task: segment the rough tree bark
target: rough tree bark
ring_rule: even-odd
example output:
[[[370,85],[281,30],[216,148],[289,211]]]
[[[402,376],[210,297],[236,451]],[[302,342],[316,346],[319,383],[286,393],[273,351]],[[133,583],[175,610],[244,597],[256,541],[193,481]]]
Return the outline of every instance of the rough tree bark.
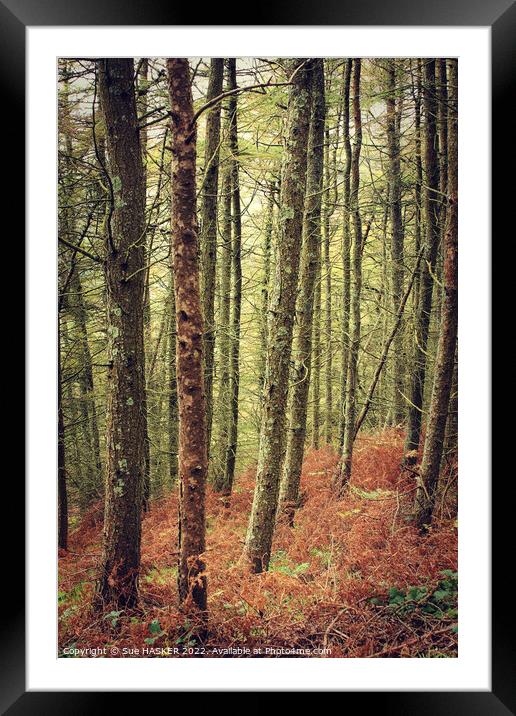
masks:
[[[149,432],[148,399],[148,393],[146,388],[145,393],[145,401],[141,408],[145,436],[144,453],[143,506],[144,511],[148,511],[151,491],[151,462]],[[148,75],[148,58],[142,58],[137,75],[137,110],[139,118],[145,116],[147,111]],[[151,344],[151,319],[150,296],[150,268],[145,269],[143,308],[144,334],[144,348],[149,351]],[[145,199],[147,191],[147,149],[148,131],[145,126],[140,129],[140,141],[143,169]],[[145,247],[144,265],[148,266],[151,249],[150,245]]]
[[[107,429],[106,492],[102,568],[98,594],[104,604],[117,604],[119,609],[136,605],[140,559],[141,516],[144,461],[144,421],[141,408],[145,405],[143,326],[145,212],[145,190],[133,79],[134,68],[132,59],[102,59],[98,61],[100,98],[106,125],[112,205],[112,213],[108,222],[105,270],[106,275],[109,348],[109,381],[107,411]]]
[[[252,510],[246,539],[245,552],[253,572],[258,573],[267,570],[269,564],[278,498],[285,429],[285,412],[287,393],[301,243],[306,178],[307,146],[310,111],[310,74],[313,61],[296,59],[291,63],[292,70],[296,70],[290,88],[287,123],[287,137],[282,170],[276,272],[270,304],[269,335],[257,474]]]
[[[241,209],[239,175],[237,107],[237,95],[232,95],[228,100],[229,120],[229,146],[231,154],[231,191],[232,213],[232,288],[230,366],[230,393],[231,407],[229,417],[227,450],[226,454],[224,484],[223,490],[226,496],[230,496],[233,483],[236,459],[238,436],[238,406],[240,377],[239,372],[240,326],[242,283],[241,254],[241,239],[242,235],[241,220]],[[236,89],[236,61],[233,57],[227,60],[228,70],[228,90]]]
[[[424,99],[425,119],[424,131],[425,173],[424,203],[426,224],[425,251],[420,271],[418,309],[414,348],[414,368],[412,376],[407,432],[404,449],[404,464],[414,464],[417,459],[420,439],[426,368],[426,357],[431,310],[432,306],[433,278],[439,242],[439,169],[437,153],[437,136],[436,123],[437,109],[435,79],[435,59],[425,60],[423,95]]]
[[[60,317],[58,314],[58,547],[67,551],[68,543],[68,502],[67,491],[66,468],[64,424],[64,420],[62,400],[62,382],[61,359],[60,334]]]
[[[320,439],[320,384],[321,362],[321,295],[322,291],[321,276],[321,256],[319,251],[317,258],[313,315],[313,323],[312,327],[313,333],[313,351],[311,371],[312,375],[312,416],[311,445],[313,449],[318,450]]]
[[[330,173],[330,135],[328,126],[325,128],[325,141],[327,156],[325,169],[324,214],[322,244],[323,253],[322,262],[324,269],[325,289],[324,312],[324,337],[325,355],[324,392],[324,442],[328,445],[332,443],[333,429],[332,371],[333,367],[332,342],[331,326],[332,318],[331,306],[332,296],[332,283],[330,253],[330,219],[332,214],[330,188],[331,183],[336,184],[335,172]]]
[[[414,102],[415,155],[416,177],[414,190],[415,210],[415,217],[414,240],[416,255],[419,251],[421,246],[422,228],[422,204],[421,199],[423,180],[421,125],[422,76],[422,67],[420,59],[415,59],[415,77],[412,78],[412,90]],[[417,315],[418,309],[419,285],[420,271],[418,267],[414,283],[413,296],[414,315]]]
[[[171,260],[170,283],[169,291],[170,301],[170,313],[171,319],[169,325],[168,374],[168,385],[169,389],[168,402],[168,442],[169,464],[169,479],[171,488],[175,483],[178,476],[178,406],[177,391],[176,368],[176,324],[175,317],[176,313],[175,304],[175,299],[174,278]]]
[[[397,314],[403,293],[403,275],[404,243],[401,198],[401,179],[399,126],[400,114],[397,108],[396,95],[396,60],[388,60],[386,65],[387,79],[387,94],[386,98],[387,120],[387,139],[389,159],[389,192],[391,231],[392,287],[393,309],[393,315]],[[394,382],[393,417],[394,424],[400,424],[404,419],[403,385],[404,367],[403,344],[403,331],[399,330],[396,334],[393,361]]]
[[[345,489],[351,477],[353,447],[355,432],[357,369],[361,330],[361,309],[360,305],[362,280],[362,248],[363,242],[359,198],[360,176],[360,156],[362,141],[362,121],[361,116],[360,93],[361,60],[357,58],[353,62],[353,97],[354,141],[352,151],[350,205],[354,227],[352,260],[353,278],[353,287],[351,301],[352,330],[349,350],[346,402],[345,426],[339,486],[340,492]]]
[[[206,398],[206,421],[208,456],[210,452],[210,444],[213,410],[213,387],[215,332],[214,310],[215,298],[215,283],[217,252],[217,202],[219,171],[220,127],[221,103],[217,102],[212,109],[207,112],[206,121],[204,176],[202,194],[200,246],[201,250],[201,287],[204,327],[204,379]],[[224,62],[223,58],[212,58],[206,100],[208,102],[221,94],[223,85]]]
[[[342,311],[342,341],[341,364],[341,382],[340,391],[341,399],[339,437],[339,446],[342,451],[344,440],[346,393],[349,352],[349,336],[351,293],[350,289],[351,277],[350,261],[351,249],[350,218],[350,189],[351,161],[352,153],[349,129],[350,115],[350,85],[353,59],[347,59],[345,63],[344,75],[343,106],[343,137],[345,152],[343,205],[343,228],[342,251],[343,278]]]
[[[172,167],[171,197],[172,201],[172,256],[175,293],[178,408],[179,412],[179,539],[178,584],[180,601],[187,607],[205,612],[207,605],[207,582],[203,555],[205,551],[205,493],[207,470],[206,402],[204,392],[203,359],[203,322],[199,282],[198,249],[196,207],[196,129],[192,127],[193,105],[188,59],[171,58],[167,60],[168,83],[171,107]]]
[[[416,524],[421,531],[425,531],[431,523],[435,501],[435,496],[442,455],[448,409],[452,384],[457,335],[458,281],[458,144],[457,101],[458,71],[457,60],[453,59],[449,61],[449,95],[448,144],[449,148],[448,167],[448,198],[446,228],[444,239],[444,295],[434,380],[422,461],[419,478],[415,509]]]
[[[274,217],[275,196],[277,189],[275,181],[269,183],[266,222],[264,231],[263,264],[263,283],[261,299],[260,349],[260,390],[263,390],[265,378],[265,370],[267,349],[268,321],[268,314],[271,268],[272,240]]]
[[[323,60],[316,60],[313,67],[312,78],[312,105],[308,146],[308,155],[305,208],[303,228],[303,244],[296,315],[299,326],[293,356],[295,361],[292,373],[293,386],[290,404],[291,412],[280,498],[281,508],[287,513],[290,524],[293,525],[295,509],[298,505],[299,488],[306,432],[308,397],[311,369],[312,328],[314,293],[318,259],[321,247],[321,198],[324,152],[325,101]]]
[[[218,344],[219,362],[219,389],[217,403],[217,430],[213,453],[209,463],[215,492],[224,492],[226,455],[228,440],[230,402],[230,322],[231,300],[231,251],[232,233],[231,210],[232,199],[231,184],[231,169],[229,163],[224,166],[222,177],[220,231],[222,245],[220,255],[220,302],[218,328],[219,336]]]

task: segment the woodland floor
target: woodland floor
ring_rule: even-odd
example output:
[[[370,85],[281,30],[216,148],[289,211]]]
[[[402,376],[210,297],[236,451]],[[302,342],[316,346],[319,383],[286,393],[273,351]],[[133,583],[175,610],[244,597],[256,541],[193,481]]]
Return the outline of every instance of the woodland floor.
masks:
[[[421,537],[409,522],[414,493],[414,476],[399,470],[404,436],[394,429],[359,438],[355,448],[352,485],[345,498],[337,501],[331,486],[339,455],[330,447],[308,451],[303,466],[302,484],[303,506],[297,511],[295,528],[280,523],[276,530],[270,571],[261,575],[249,575],[240,561],[254,487],[254,469],[249,469],[238,477],[229,510],[210,489],[207,497],[209,632],[201,650],[206,656],[235,656],[223,649],[278,647],[277,656],[376,657],[457,657],[457,524],[455,518],[456,469],[448,467],[434,525],[427,536]],[[120,657],[125,647],[139,650],[140,657],[143,650],[179,647],[188,656],[190,624],[178,608],[176,577],[177,499],[175,493],[153,503],[143,522],[141,576],[140,580],[141,606],[139,612],[94,615],[90,608],[100,554],[101,508],[93,508],[71,532],[69,552],[59,557],[59,655],[64,648],[118,647]],[[291,649],[308,650],[296,654]]]

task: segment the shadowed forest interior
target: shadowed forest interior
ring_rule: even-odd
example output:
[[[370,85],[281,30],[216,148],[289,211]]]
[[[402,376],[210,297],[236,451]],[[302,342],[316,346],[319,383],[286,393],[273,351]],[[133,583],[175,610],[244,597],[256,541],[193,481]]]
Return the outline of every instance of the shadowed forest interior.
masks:
[[[457,657],[457,454],[458,418],[457,292],[458,224],[457,204],[458,62],[447,58],[68,58],[58,62],[58,389],[58,436],[59,656],[113,656],[162,656]]]

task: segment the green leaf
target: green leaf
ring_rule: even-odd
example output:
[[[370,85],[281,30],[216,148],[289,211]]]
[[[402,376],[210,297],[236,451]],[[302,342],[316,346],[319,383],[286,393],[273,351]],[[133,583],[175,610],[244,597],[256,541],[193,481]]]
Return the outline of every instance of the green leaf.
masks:
[[[155,635],[161,632],[162,632],[161,626],[158,619],[155,619],[149,623],[149,631],[150,633]]]

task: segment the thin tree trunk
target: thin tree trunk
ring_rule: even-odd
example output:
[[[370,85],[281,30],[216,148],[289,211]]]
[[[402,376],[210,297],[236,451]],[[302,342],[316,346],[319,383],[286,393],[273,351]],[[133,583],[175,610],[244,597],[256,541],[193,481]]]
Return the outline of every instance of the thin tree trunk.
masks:
[[[220,121],[221,105],[219,101],[212,109],[207,112],[204,167],[201,216],[202,220],[200,237],[201,253],[201,290],[203,309],[204,331],[204,381],[206,397],[206,422],[208,453],[209,457],[213,409],[213,390],[215,327],[214,311],[215,299],[215,284],[217,252],[217,203],[219,168],[220,130]],[[224,62],[223,58],[212,58],[206,100],[208,102],[221,94],[223,85]]]
[[[163,493],[164,484],[163,463],[163,439],[164,435],[163,422],[163,408],[165,393],[168,398],[168,389],[166,381],[168,349],[170,314],[165,310],[163,318],[163,332],[160,351],[162,356],[157,371],[156,379],[154,381],[154,375],[150,376],[152,381],[152,390],[155,396],[153,413],[148,415],[149,429],[152,424],[152,456],[150,473],[152,477],[152,497],[160,497]]]
[[[435,497],[440,468],[453,375],[457,333],[458,217],[458,157],[457,128],[457,97],[458,75],[457,59],[451,59],[450,63],[448,139],[449,152],[448,169],[448,201],[446,227],[444,242],[444,297],[433,387],[422,461],[416,498],[415,514],[417,527],[424,532],[431,523],[435,502]]]
[[[308,149],[306,196],[303,231],[303,247],[296,315],[299,325],[294,354],[295,362],[293,370],[293,380],[290,421],[280,498],[282,509],[288,514],[289,522],[293,526],[295,509],[298,505],[299,489],[306,433],[308,395],[311,370],[312,326],[315,284],[318,260],[321,244],[321,196],[324,154],[325,95],[324,90],[324,69],[322,59],[314,62],[312,85],[312,105]]]
[[[422,92],[421,59],[416,59],[416,78],[413,84],[415,127],[415,149],[416,179],[414,191],[415,195],[415,226],[414,241],[416,254],[418,254],[421,246],[422,236],[422,223],[421,200],[423,180],[422,150],[421,131],[421,104]],[[417,315],[418,309],[420,270],[418,269],[414,284],[413,296],[414,314]]]
[[[392,291],[393,305],[393,315],[396,315],[403,295],[403,262],[404,244],[401,199],[401,180],[399,124],[401,112],[397,109],[396,94],[396,60],[388,60],[386,68],[387,76],[387,95],[386,99],[387,117],[387,138],[389,158],[389,181],[390,189],[389,194],[391,226]],[[398,424],[404,420],[403,388],[404,365],[403,346],[403,331],[399,330],[396,335],[394,350],[394,382],[393,423]]]
[[[333,435],[333,428],[332,371],[331,304],[331,292],[332,284],[330,254],[330,217],[331,213],[330,202],[330,141],[329,128],[326,129],[327,160],[325,174],[326,183],[323,234],[323,259],[325,282],[324,325],[324,340],[326,356],[325,367],[325,411],[324,434],[326,444],[331,444]],[[334,175],[332,179],[334,183],[336,178]]]
[[[445,444],[445,457],[450,458],[457,454],[458,444],[458,347],[457,347],[455,356],[451,391],[446,429]]]
[[[222,182],[222,216],[220,221],[222,241],[220,261],[220,306],[218,331],[220,336],[218,343],[219,359],[219,386],[217,416],[217,433],[214,452],[210,466],[213,477],[213,485],[216,492],[223,492],[225,487],[226,457],[228,442],[229,414],[231,405],[230,392],[230,326],[231,292],[232,229],[231,212],[232,197],[231,184],[231,168],[228,163],[224,168]]]
[[[107,414],[106,500],[104,522],[104,541],[99,595],[105,604],[116,604],[119,608],[132,607],[137,603],[140,554],[142,492],[144,469],[144,421],[141,407],[145,405],[145,364],[143,340],[143,315],[145,232],[145,188],[133,81],[134,68],[132,59],[103,59],[98,61],[100,98],[105,119],[113,205],[108,223],[106,261],[107,306],[110,363]]]
[[[435,59],[425,60],[424,77],[424,102],[426,121],[424,130],[426,183],[424,192],[426,223],[425,252],[420,273],[420,292],[416,331],[414,369],[412,378],[407,433],[404,450],[404,464],[413,464],[417,459],[421,429],[424,391],[426,372],[426,357],[430,319],[432,305],[433,277],[439,241],[439,227],[438,216],[440,199],[438,194],[439,184],[439,168],[436,148],[437,144],[436,125],[437,107],[435,89]]]
[[[87,315],[82,293],[82,285],[77,267],[73,272],[70,285],[73,295],[72,299],[68,298],[68,306],[73,315],[78,335],[78,341],[80,348],[81,369],[79,384],[81,395],[80,407],[83,420],[83,432],[87,453],[86,460],[88,487],[88,502],[102,495],[103,488],[102,481],[102,467],[100,455],[100,445],[95,397],[92,363],[87,330]]]
[[[319,250],[317,258],[315,289],[312,330],[313,330],[312,385],[312,426],[311,445],[315,450],[319,449],[320,434],[320,390],[321,356],[321,256]]]
[[[358,353],[360,345],[361,327],[361,317],[362,255],[362,231],[359,201],[360,173],[360,156],[362,141],[362,125],[360,99],[360,88],[361,60],[357,58],[353,62],[353,105],[354,127],[354,143],[352,152],[350,205],[353,218],[353,226],[354,230],[352,263],[353,275],[353,289],[351,299],[351,314],[353,322],[348,365],[345,426],[339,490],[344,490],[351,477],[353,447],[355,432],[356,398]]]
[[[265,379],[265,371],[267,348],[268,322],[269,297],[270,287],[271,263],[272,238],[274,215],[275,194],[277,189],[275,181],[271,181],[269,187],[269,195],[268,199],[266,223],[264,233],[263,262],[263,281],[261,307],[260,342],[260,390],[263,390]]]
[[[439,170],[439,190],[441,195],[438,209],[439,221],[439,243],[437,251],[435,266],[435,273],[438,283],[435,298],[435,322],[438,327],[440,323],[443,293],[439,286],[442,282],[443,270],[443,257],[444,235],[446,228],[447,169],[448,155],[447,128],[448,100],[446,58],[438,58],[436,64],[437,123]]]
[[[67,550],[68,546],[68,505],[65,450],[64,421],[62,399],[62,377],[61,358],[60,335],[60,318],[58,314],[58,545],[60,549]]]
[[[343,132],[346,162],[344,167],[343,226],[342,254],[343,270],[343,306],[342,329],[341,378],[341,401],[339,439],[339,446],[342,451],[344,441],[346,393],[350,336],[349,338],[351,294],[350,286],[351,282],[351,266],[350,262],[351,254],[350,211],[350,188],[351,160],[352,154],[349,127],[350,117],[350,85],[353,59],[347,59],[345,64],[344,77],[344,92],[343,113],[344,121]]]
[[[145,390],[144,403],[141,408],[144,434],[145,434],[144,449],[143,507],[144,511],[148,511],[151,490],[150,479],[151,462],[148,417],[148,394]],[[139,117],[145,116],[147,111],[148,58],[142,58],[137,77],[137,109]],[[151,345],[151,335],[150,278],[150,268],[145,269],[143,308],[144,334],[144,349],[149,350]],[[144,126],[140,131],[140,141],[143,169],[145,205],[147,192],[147,150],[148,130]],[[148,266],[150,263],[151,245],[145,247],[144,265]]]
[[[306,178],[307,146],[310,111],[310,75],[313,64],[311,60],[294,60],[291,69],[298,69],[292,80],[289,98],[287,136],[282,173],[276,273],[270,305],[269,335],[257,475],[252,510],[246,539],[245,552],[253,572],[258,573],[268,569],[277,507],[285,431],[285,413],[287,394],[301,242]]]
[[[225,465],[224,493],[230,496],[233,483],[236,459],[238,436],[238,408],[240,373],[239,369],[240,333],[241,299],[242,289],[241,248],[242,231],[241,226],[241,207],[239,178],[237,104],[237,96],[233,95],[229,99],[228,105],[230,122],[229,129],[229,143],[231,154],[232,229],[232,304],[231,327],[230,368],[230,388],[231,408],[229,418],[227,451]],[[236,89],[236,60],[233,58],[228,60],[229,89]]]
[[[205,492],[207,473],[206,401],[204,391],[203,358],[203,321],[199,281],[198,250],[196,209],[196,129],[192,128],[193,106],[188,59],[169,58],[167,62],[168,82],[171,106],[172,150],[172,248],[176,311],[176,326],[177,376],[179,419],[179,477],[180,481],[178,587],[180,600],[187,608],[192,607],[205,612],[207,605],[207,582],[204,559],[205,545]]]

